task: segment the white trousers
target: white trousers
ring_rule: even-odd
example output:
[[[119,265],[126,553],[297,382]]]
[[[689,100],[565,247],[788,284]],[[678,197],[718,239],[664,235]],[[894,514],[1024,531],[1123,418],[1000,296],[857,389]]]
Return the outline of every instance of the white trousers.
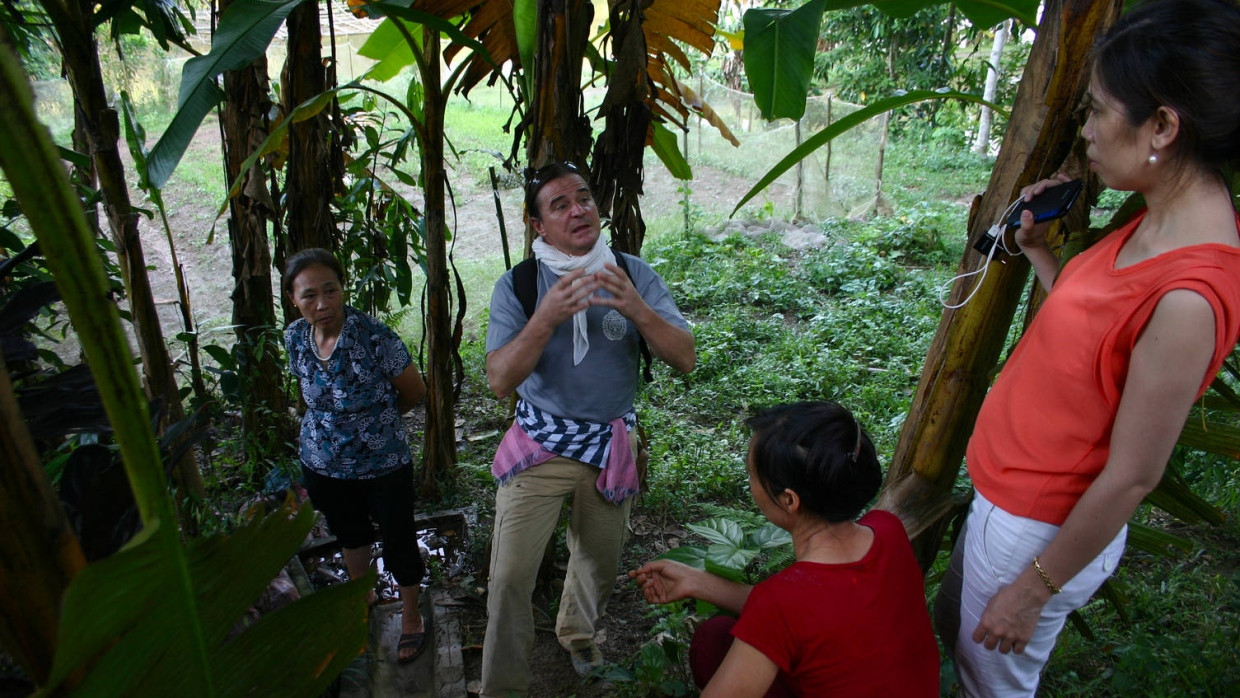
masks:
[[[1002,654],[973,641],[972,636],[989,601],[1001,587],[1011,584],[1047,546],[1059,530],[1057,526],[1007,513],[976,493],[972,503],[966,527],[959,627],[955,650],[956,670],[965,696],[976,698],[993,696],[1007,698],[1035,696],[1040,676],[1069,613],[1086,604],[1102,583],[1114,573],[1123,552],[1127,531],[1126,525],[1097,557],[1068,582],[1061,584],[1062,592],[1053,596],[1044,607],[1034,636],[1022,653]]]

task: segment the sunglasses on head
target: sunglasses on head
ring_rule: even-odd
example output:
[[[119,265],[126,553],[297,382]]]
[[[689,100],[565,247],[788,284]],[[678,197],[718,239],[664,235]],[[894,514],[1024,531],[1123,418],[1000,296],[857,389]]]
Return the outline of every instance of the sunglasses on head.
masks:
[[[536,169],[527,167],[525,170],[526,188],[536,190],[551,179],[557,178],[566,173],[583,174],[580,168],[572,162],[565,161],[548,164]]]
[[[536,198],[538,193],[545,184],[568,174],[576,174],[587,180],[587,176],[582,168],[568,161],[552,163],[536,169],[532,168],[525,168],[526,190],[525,202],[527,210],[532,211],[536,209]]]

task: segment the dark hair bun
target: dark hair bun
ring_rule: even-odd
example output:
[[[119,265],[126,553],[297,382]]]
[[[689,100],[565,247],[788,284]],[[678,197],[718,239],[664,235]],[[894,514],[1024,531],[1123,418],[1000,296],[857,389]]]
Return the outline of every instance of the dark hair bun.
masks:
[[[779,405],[763,411],[747,421],[754,434],[752,450],[756,476],[773,500],[786,489],[796,492],[805,510],[831,523],[853,520],[874,497],[881,484],[882,475],[873,444],[850,412],[838,404],[821,401]]]

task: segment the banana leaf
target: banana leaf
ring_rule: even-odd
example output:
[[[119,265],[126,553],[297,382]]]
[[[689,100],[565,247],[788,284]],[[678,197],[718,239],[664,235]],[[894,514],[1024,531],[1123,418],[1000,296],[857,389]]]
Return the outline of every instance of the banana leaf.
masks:
[[[1204,422],[1191,416],[1186,423],[1179,440],[1179,444],[1188,447],[1230,457],[1234,459],[1240,459],[1240,430],[1235,425],[1213,421]]]
[[[652,137],[652,149],[674,178],[682,180],[692,180],[691,168],[677,144],[676,134],[659,122],[651,122]]]
[[[161,190],[175,169],[206,114],[222,100],[224,94],[215,81],[223,72],[243,68],[264,53],[284,19],[302,0],[239,0],[222,12],[209,54],[189,59],[183,68],[177,113],[148,155],[147,174],[151,186]]]
[[[59,636],[60,645],[48,685],[40,695],[49,695],[71,673],[93,660],[92,668],[75,690],[81,695],[276,695],[299,696],[316,694],[356,656],[366,640],[365,598],[369,585],[363,580],[323,590],[265,617],[234,639],[227,638],[230,630],[297,549],[314,521],[308,504],[297,509],[288,503],[276,512],[231,534],[190,541],[185,549],[169,550],[160,536],[146,535],[139,542],[104,560],[87,566],[72,584],[66,596]],[[192,582],[194,616],[187,620],[176,590],[184,571]]]
[[[533,78],[534,73],[533,69],[536,46],[538,11],[536,0],[513,0],[513,22],[520,60],[521,69],[521,78],[525,85],[525,95],[527,99],[534,93]]]
[[[825,6],[825,0],[811,0],[795,10],[777,9],[752,9],[744,13],[745,43],[744,60],[745,72],[753,89],[755,102],[765,119],[781,118],[800,119],[804,113],[808,91],[812,76],[822,14]]]
[[[730,215],[734,215],[746,203],[779,177],[811,153],[852,128],[874,117],[902,106],[932,99],[955,99],[982,104],[991,108],[997,113],[1006,115],[1007,111],[998,105],[987,101],[976,95],[950,90],[912,90],[879,100],[834,122],[811,136],[785,156],[765,174],[742,198],[735,206]]]
[[[1173,464],[1168,464],[1162,479],[1157,487],[1143,500],[1160,508],[1186,523],[1195,523],[1206,522],[1217,526],[1225,521],[1225,516],[1219,509],[1194,493],[1189,485],[1175,468]]]
[[[784,118],[799,119],[803,113],[813,71],[822,13],[864,4],[863,0],[812,0],[795,10],[756,8],[747,10],[744,15],[744,61],[746,77],[753,89],[755,102],[766,119]],[[1009,17],[1016,17],[1031,27],[1036,25],[1037,0],[1012,0],[1008,2],[993,2],[989,0],[961,0],[955,3],[976,26],[991,27]],[[923,0],[877,0],[869,3],[885,13],[897,17],[908,17],[923,8],[940,3]]]
[[[37,695],[305,696],[318,694],[358,652],[366,638],[366,579],[321,592],[266,617],[250,629],[229,640],[229,631],[301,543],[313,519],[308,507],[295,511],[291,504],[229,536],[215,536],[183,544],[143,395],[91,233],[46,129],[35,120],[30,83],[0,29],[0,139],[0,165],[37,236],[96,380],[142,520],[143,530],[124,550],[87,567],[69,584],[61,616],[52,673]]]
[[[366,73],[366,78],[380,82],[385,82],[397,76],[407,67],[414,64],[414,49],[394,24],[405,20],[389,17],[376,27],[358,51],[359,55],[377,61]],[[417,25],[409,22],[406,27],[407,33],[420,43],[421,31],[415,31]]]
[[[1129,522],[1129,529],[1127,543],[1132,549],[1144,551],[1156,555],[1165,556],[1180,553],[1191,552],[1194,544],[1189,540],[1166,531],[1135,522]]]
[[[1037,0],[1014,0],[1010,2],[1003,2],[992,0],[958,0],[955,4],[968,19],[977,27],[991,27],[1010,17],[1019,19],[1031,28],[1036,26],[1036,13],[1039,4]],[[923,0],[879,0],[870,4],[893,17],[902,18],[910,17],[918,11],[934,3]],[[861,4],[860,2],[829,2],[830,9]]]

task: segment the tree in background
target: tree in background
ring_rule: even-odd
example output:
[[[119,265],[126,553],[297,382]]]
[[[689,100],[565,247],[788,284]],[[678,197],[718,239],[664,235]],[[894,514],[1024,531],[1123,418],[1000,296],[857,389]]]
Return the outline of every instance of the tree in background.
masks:
[[[266,472],[264,465],[280,452],[291,433],[286,416],[287,398],[283,389],[281,351],[273,298],[273,262],[268,230],[279,220],[279,209],[268,187],[266,169],[257,161],[242,171],[247,159],[270,131],[269,117],[273,104],[269,96],[267,56],[260,55],[247,65],[223,72],[224,103],[220,112],[225,182],[244,181],[239,193],[229,199],[227,225],[234,281],[232,319],[236,340],[232,354],[238,372],[243,441],[247,446],[250,483],[262,489]],[[219,8],[222,13],[234,3],[230,0],[222,0]]]
[[[1004,49],[1008,39],[1012,22],[1009,20],[1002,23],[995,28],[992,48],[987,66],[983,99],[992,102],[996,99]],[[974,152],[985,156],[989,151],[991,128],[994,112],[989,106],[982,105],[973,147]]]
[[[301,249],[317,247],[334,251],[338,250],[336,226],[331,207],[333,195],[339,191],[340,153],[328,116],[329,112],[324,110],[290,126],[288,132],[289,142],[284,184],[285,206],[284,240],[278,262]],[[282,113],[288,116],[297,106],[334,87],[334,70],[329,72],[324,66],[318,2],[304,2],[295,6],[287,17],[288,52],[281,78]],[[291,309],[286,307],[285,321],[292,320]]]
[[[864,104],[899,90],[930,89],[951,86],[958,61],[955,48],[961,37],[973,33],[969,22],[960,22],[951,4],[935,4],[922,8],[908,18],[894,17],[869,5],[824,13],[820,33],[820,49],[815,58],[815,83],[834,90],[837,96],[849,102]],[[904,128],[909,119],[932,118],[939,102],[930,102],[909,112],[896,114],[897,128]]]
[[[140,351],[147,392],[163,406],[159,421],[164,426],[184,419],[184,412],[170,357],[155,308],[138,227],[139,214],[131,204],[125,170],[119,153],[120,121],[117,113],[108,100],[100,64],[95,29],[106,17],[95,14],[95,6],[66,0],[47,0],[41,6],[50,22],[64,61],[64,69],[73,91],[75,108],[102,198],[102,203],[125,284],[131,318]],[[153,15],[142,18],[130,4],[108,9],[114,34],[119,36],[125,26],[134,27],[121,20],[141,21],[162,42],[181,37],[175,8],[147,8]],[[199,497],[204,487],[193,454],[189,451],[175,469],[181,488]]]

